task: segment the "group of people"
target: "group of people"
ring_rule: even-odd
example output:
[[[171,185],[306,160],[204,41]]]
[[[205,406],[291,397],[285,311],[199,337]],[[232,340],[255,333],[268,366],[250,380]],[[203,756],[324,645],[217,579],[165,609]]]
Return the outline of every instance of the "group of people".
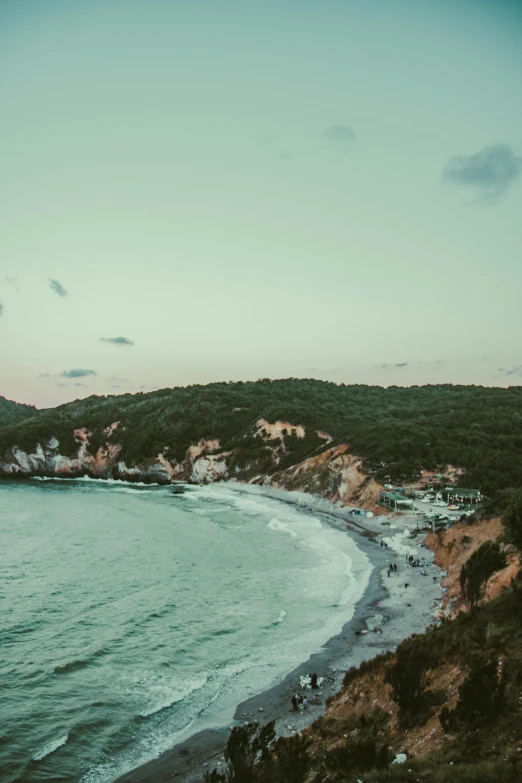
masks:
[[[412,555],[406,556],[408,566],[416,568],[419,567],[423,569],[420,573],[424,576],[427,576],[427,573],[425,569],[426,563],[425,559],[415,559]]]
[[[308,698],[301,693],[297,692],[291,698],[293,711],[307,710],[308,705]],[[311,673],[310,675],[301,677],[301,685],[306,688],[310,689],[318,689],[320,682],[324,678],[319,679],[317,673]]]
[[[300,711],[301,709],[306,710],[308,706],[308,702],[307,697],[300,693],[296,692],[291,699],[293,711]]]
[[[394,572],[397,572],[397,564],[395,563],[390,563],[387,572],[389,578],[390,576],[390,574]]]

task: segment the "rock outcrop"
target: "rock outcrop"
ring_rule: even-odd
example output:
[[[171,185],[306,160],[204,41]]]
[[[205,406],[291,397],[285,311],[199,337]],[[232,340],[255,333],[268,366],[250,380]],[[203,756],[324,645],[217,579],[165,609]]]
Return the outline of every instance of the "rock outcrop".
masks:
[[[287,467],[277,470],[281,464],[288,464],[292,456],[288,446],[288,438],[304,443],[307,434],[304,426],[286,421],[269,422],[262,418],[256,421],[253,432],[245,434],[245,439],[254,436],[255,450],[244,459],[241,453],[242,444],[240,439],[236,448],[225,451],[217,438],[203,438],[189,447],[181,461],[172,458],[166,447],[155,458],[130,464],[122,455],[122,444],[118,438],[120,422],[113,422],[95,434],[83,426],[73,430],[73,436],[78,449],[71,455],[61,454],[59,441],[54,435],[44,444],[38,444],[34,451],[29,453],[15,446],[11,447],[9,457],[0,462],[0,476],[38,476],[74,477],[87,475],[96,478],[108,478],[164,484],[179,481],[203,484],[234,478],[240,481],[260,483],[291,490],[300,490],[324,497],[341,505],[354,504],[370,509],[374,509],[381,486],[364,471],[363,460],[350,452],[347,444],[333,445],[333,438],[323,430],[313,433],[312,454]]]
[[[460,587],[460,575],[462,567],[472,554],[486,541],[497,541],[501,536],[503,531],[500,517],[489,519],[482,519],[472,522],[464,521],[454,524],[447,530],[436,532],[429,532],[425,540],[426,546],[434,552],[434,562],[448,574],[442,584],[447,591],[444,598],[444,604],[447,616],[454,616],[465,610]],[[520,568],[518,557],[510,548],[505,548],[507,567],[494,574],[488,583],[485,601],[493,599],[510,586],[513,578],[517,575]]]

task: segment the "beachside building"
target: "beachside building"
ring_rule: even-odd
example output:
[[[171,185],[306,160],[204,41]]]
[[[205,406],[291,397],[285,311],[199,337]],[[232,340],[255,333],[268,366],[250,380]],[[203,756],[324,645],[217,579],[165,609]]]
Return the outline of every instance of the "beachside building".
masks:
[[[470,506],[477,505],[483,502],[484,497],[479,489],[470,489],[447,486],[442,492],[443,498],[450,504],[454,503],[466,506]]]
[[[413,507],[413,500],[400,492],[392,491],[386,491],[379,494],[379,505],[383,506],[391,510],[411,510]]]

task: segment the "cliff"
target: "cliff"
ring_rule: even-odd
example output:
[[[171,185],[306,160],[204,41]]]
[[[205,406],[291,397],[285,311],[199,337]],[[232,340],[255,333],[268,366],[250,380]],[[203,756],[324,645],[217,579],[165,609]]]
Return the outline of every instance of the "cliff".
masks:
[[[59,440],[53,436],[44,444],[39,443],[30,454],[14,445],[7,457],[0,461],[0,475],[11,477],[37,476],[110,478],[164,484],[179,481],[201,484],[233,478],[288,489],[307,491],[343,505],[354,504],[373,509],[382,486],[365,472],[362,459],[350,453],[348,445],[344,444],[327,448],[334,438],[323,431],[313,433],[319,444],[313,451],[318,452],[286,468],[277,469],[292,459],[287,444],[288,440],[306,441],[307,432],[304,426],[284,421],[269,422],[261,417],[255,423],[256,448],[250,450],[249,458],[245,459],[240,447],[224,451],[218,438],[203,438],[188,447],[182,460],[178,461],[163,450],[153,459],[142,460],[130,465],[120,458],[123,444],[117,440],[121,424],[117,421],[111,423],[96,437],[97,445],[90,444],[94,434],[86,428],[75,428],[72,432],[76,448],[71,457],[61,453]]]
[[[471,555],[486,541],[498,541],[503,533],[500,517],[490,519],[482,519],[459,522],[447,530],[428,533],[425,542],[427,547],[433,550],[436,564],[448,573],[441,584],[447,591],[443,599],[447,616],[455,616],[466,609],[461,596],[459,579],[462,567]],[[520,569],[518,555],[509,547],[504,547],[507,560],[507,567],[495,573],[488,583],[485,602],[495,598],[510,586]]]
[[[313,772],[307,780],[384,783],[414,781],[441,783],[518,781],[522,772],[522,632],[519,620],[522,609],[521,593],[510,589],[472,613],[464,613],[402,643],[394,654],[381,655],[346,674],[343,689],[328,700],[327,711],[304,734],[309,743],[310,767]],[[401,753],[408,762],[397,769],[389,761]]]

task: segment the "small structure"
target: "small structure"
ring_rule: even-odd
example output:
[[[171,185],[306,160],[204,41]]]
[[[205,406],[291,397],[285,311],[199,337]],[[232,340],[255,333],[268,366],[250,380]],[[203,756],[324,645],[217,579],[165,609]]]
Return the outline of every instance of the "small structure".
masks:
[[[413,507],[413,500],[407,497],[403,494],[395,491],[386,491],[379,494],[379,505],[384,506],[389,509],[394,510],[411,510]]]
[[[469,489],[454,487],[446,487],[442,493],[443,498],[449,503],[456,503],[461,504],[467,507],[480,504],[484,499],[480,489]]]

